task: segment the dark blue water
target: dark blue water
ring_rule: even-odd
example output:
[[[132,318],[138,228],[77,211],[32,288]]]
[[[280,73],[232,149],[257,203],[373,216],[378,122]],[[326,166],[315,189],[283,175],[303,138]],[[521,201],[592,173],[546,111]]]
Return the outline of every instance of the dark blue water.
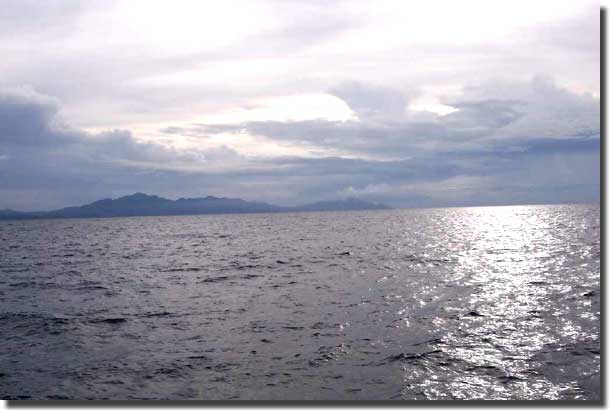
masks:
[[[356,212],[158,217],[0,222],[0,397],[11,399],[142,399],[598,399],[600,395],[600,231],[598,206],[528,206]]]

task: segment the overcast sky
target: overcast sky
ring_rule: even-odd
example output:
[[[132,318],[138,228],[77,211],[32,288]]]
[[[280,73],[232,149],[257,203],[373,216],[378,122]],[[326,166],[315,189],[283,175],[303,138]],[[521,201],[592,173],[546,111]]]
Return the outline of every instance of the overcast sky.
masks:
[[[599,201],[600,105],[599,3],[584,0],[338,1],[143,1],[0,0],[0,208],[31,210],[56,208],[139,191],[171,198],[215,195],[265,201],[284,205],[350,197],[382,202],[395,207],[587,202]]]

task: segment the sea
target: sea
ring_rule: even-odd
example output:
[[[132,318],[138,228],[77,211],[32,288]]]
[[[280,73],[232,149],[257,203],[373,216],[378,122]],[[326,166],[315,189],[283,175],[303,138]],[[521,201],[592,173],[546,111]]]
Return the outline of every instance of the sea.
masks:
[[[458,400],[466,399],[561,400],[600,400],[600,209],[598,205],[548,205],[275,214],[257,214],[0,221],[0,398],[11,400],[86,399],[140,400]]]

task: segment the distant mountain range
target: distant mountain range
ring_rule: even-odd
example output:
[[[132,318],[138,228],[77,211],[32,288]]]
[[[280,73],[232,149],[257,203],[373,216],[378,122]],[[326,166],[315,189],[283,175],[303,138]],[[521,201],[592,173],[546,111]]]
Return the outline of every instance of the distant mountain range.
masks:
[[[209,196],[201,198],[183,198],[172,200],[153,195],[138,193],[114,199],[105,199],[81,206],[69,207],[50,211],[24,212],[7,209],[0,211],[0,220],[28,219],[67,218],[88,218],[138,216],[188,215],[211,214],[250,213],[291,212],[322,211],[339,211],[392,209],[382,204],[371,203],[352,198],[344,200],[326,201],[291,207],[273,205],[261,202],[254,202],[238,199]]]

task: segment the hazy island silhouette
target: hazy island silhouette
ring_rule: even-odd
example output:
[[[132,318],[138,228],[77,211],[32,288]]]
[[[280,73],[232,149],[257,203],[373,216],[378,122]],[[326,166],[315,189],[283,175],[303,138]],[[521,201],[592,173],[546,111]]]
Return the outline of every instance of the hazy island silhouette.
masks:
[[[67,218],[94,218],[140,216],[192,215],[213,214],[258,213],[334,211],[371,210],[390,209],[390,207],[379,203],[372,203],[353,198],[339,200],[323,201],[297,206],[282,206],[274,205],[263,202],[248,201],[237,198],[229,198],[209,196],[194,198],[181,198],[174,200],[142,193],[137,193],[115,199],[104,199],[80,206],[67,207],[55,210],[26,212],[9,209],[0,210],[0,220]]]

